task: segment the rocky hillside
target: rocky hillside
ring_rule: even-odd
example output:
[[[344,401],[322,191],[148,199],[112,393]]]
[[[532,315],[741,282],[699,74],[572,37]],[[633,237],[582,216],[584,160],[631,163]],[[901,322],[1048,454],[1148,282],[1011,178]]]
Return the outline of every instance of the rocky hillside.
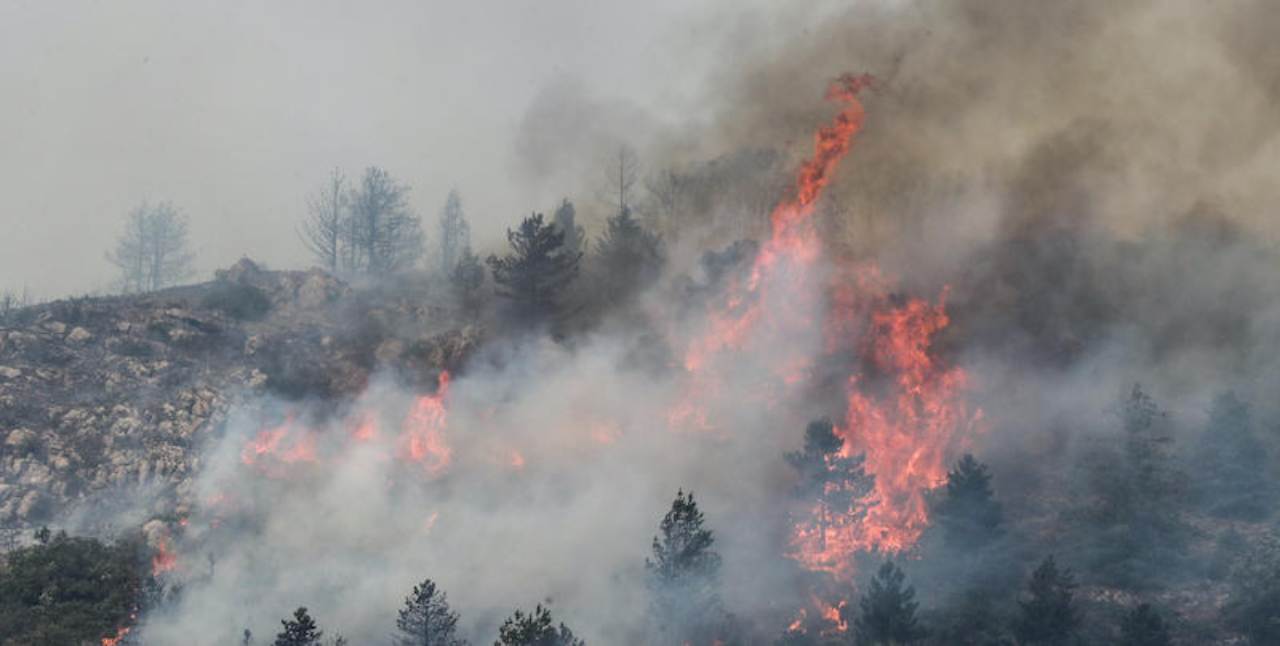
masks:
[[[146,486],[160,493],[153,514],[164,514],[183,504],[186,488],[200,465],[197,448],[217,432],[234,404],[267,394],[286,399],[339,399],[360,390],[375,370],[388,369],[410,384],[428,384],[440,368],[456,365],[476,343],[477,330],[458,325],[447,311],[421,306],[431,286],[424,281],[374,289],[357,289],[321,271],[267,271],[244,259],[208,283],[143,295],[65,300],[17,310],[0,322],[0,528],[21,529],[47,522],[79,503],[109,498],[111,492]]]

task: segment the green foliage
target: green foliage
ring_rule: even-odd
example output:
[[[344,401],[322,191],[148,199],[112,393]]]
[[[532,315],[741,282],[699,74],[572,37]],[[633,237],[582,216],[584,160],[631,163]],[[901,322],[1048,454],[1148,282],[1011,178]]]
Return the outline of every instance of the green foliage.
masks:
[[[244,321],[260,321],[271,310],[272,304],[270,299],[264,291],[251,285],[225,281],[217,281],[211,289],[202,299],[202,307],[220,311],[232,318]]]
[[[45,529],[37,534],[37,544],[9,552],[0,571],[0,634],[5,644],[75,644],[98,641],[115,635],[118,628],[131,624],[143,592],[145,559],[140,541],[128,540],[107,544],[92,538],[70,537],[62,531],[54,534]]]
[[[986,466],[969,454],[965,454],[955,467],[948,474],[944,496],[934,508],[936,522],[940,525],[945,540],[950,545],[966,548],[976,547],[986,544],[1000,535],[1003,514],[1000,504],[995,500],[991,485],[991,476]]]
[[[867,592],[859,601],[859,614],[854,622],[856,641],[861,646],[910,644],[920,641],[926,634],[916,615],[918,604],[915,600],[915,588],[905,585],[905,574],[891,561],[886,561],[872,579]]]
[[[1052,555],[1043,561],[1033,573],[1028,585],[1028,598],[1019,602],[1021,614],[1014,626],[1015,633],[1021,644],[1053,646],[1071,643],[1082,620],[1074,602],[1075,582],[1070,570],[1058,568]]]
[[[508,230],[508,241],[513,251],[502,258],[492,255],[487,259],[500,295],[510,300],[522,316],[536,319],[550,316],[556,312],[561,296],[577,276],[582,253],[565,247],[565,232],[555,225],[545,223],[542,215],[536,213],[524,219],[517,230]]]
[[[533,613],[527,614],[517,609],[511,617],[507,618],[499,628],[499,639],[495,642],[495,646],[585,646],[585,642],[575,637],[572,631],[564,624],[554,625],[550,610],[538,603]]]
[[[1172,642],[1168,629],[1163,618],[1148,603],[1142,603],[1134,608],[1123,617],[1121,624],[1121,646],[1169,646]]]
[[[294,611],[292,619],[286,619],[281,621],[283,629],[276,637],[273,646],[319,646],[324,631],[319,630],[315,621],[308,613],[307,608],[299,607]]]
[[[467,641],[456,638],[457,613],[451,611],[445,592],[438,589],[433,581],[426,579],[420,585],[415,585],[411,593],[405,600],[404,606],[399,610],[396,622],[396,646],[464,646]]]

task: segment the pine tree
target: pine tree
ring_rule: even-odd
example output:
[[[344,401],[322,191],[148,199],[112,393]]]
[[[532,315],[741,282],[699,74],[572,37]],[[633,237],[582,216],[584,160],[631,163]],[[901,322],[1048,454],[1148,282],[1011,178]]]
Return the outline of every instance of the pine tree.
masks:
[[[823,543],[817,547],[825,550],[826,530],[834,522],[847,524],[860,521],[867,512],[867,499],[874,489],[875,477],[865,472],[865,455],[841,456],[844,440],[834,433],[834,426],[830,420],[823,418],[809,423],[805,430],[805,438],[802,451],[789,453],[784,457],[800,476],[795,490],[797,498],[803,502],[807,511],[813,502],[819,503],[813,522],[817,524],[817,535]]]
[[[614,216],[609,218],[604,232],[596,243],[596,262],[599,272],[601,294],[615,306],[623,304],[639,292],[653,284],[659,276],[664,262],[664,252],[661,239],[644,228],[632,215],[629,207],[624,207]]]
[[[719,597],[718,580],[721,558],[713,549],[714,539],[712,531],[704,527],[704,517],[691,493],[686,496],[681,489],[659,525],[660,535],[653,537],[652,556],[645,561],[654,618],[660,630],[672,641],[710,641],[710,635],[718,630],[724,619]]]
[[[1070,643],[1080,623],[1080,616],[1073,599],[1075,586],[1074,578],[1068,569],[1059,570],[1054,559],[1051,555],[1043,561],[1033,573],[1028,586],[1029,597],[1024,601],[1019,601],[1021,615],[1015,625],[1015,633],[1021,644],[1050,646]]]
[[[948,474],[944,496],[934,508],[935,517],[948,544],[968,548],[984,545],[999,535],[1002,518],[1001,505],[995,500],[991,486],[991,476],[986,466],[979,462],[971,454],[965,454],[957,464]]]
[[[474,317],[480,309],[483,302],[482,290],[486,279],[484,267],[479,259],[468,246],[463,248],[460,258],[449,274],[450,286],[457,301],[467,316]]]
[[[439,242],[440,250],[440,265],[442,273],[448,275],[454,271],[464,257],[464,252],[469,252],[470,246],[470,226],[465,216],[457,189],[450,191],[439,216],[440,238]]]
[[[1200,491],[1210,511],[1218,516],[1259,520],[1269,512],[1270,486],[1265,475],[1267,459],[1265,448],[1254,434],[1252,417],[1249,404],[1239,399],[1234,392],[1229,391],[1218,395],[1214,400],[1209,412],[1209,419],[1200,441],[1200,454],[1203,458]]]
[[[433,581],[426,579],[420,585],[415,585],[410,595],[406,597],[403,608],[399,610],[396,626],[396,646],[464,646],[466,642],[456,637],[456,626],[459,616],[450,609],[445,592],[438,589]]]
[[[283,630],[278,633],[274,642],[274,646],[319,646],[324,631],[319,630],[316,623],[310,615],[305,607],[299,607],[293,614],[293,619],[282,620]]]
[[[562,253],[566,255],[583,254],[586,241],[584,229],[576,223],[576,208],[566,197],[557,208],[553,215],[553,224],[564,236],[561,245],[563,249]]]
[[[559,227],[545,223],[542,215],[536,213],[523,220],[518,230],[508,230],[508,240],[513,252],[501,258],[491,255],[487,260],[498,288],[498,294],[511,300],[520,314],[536,319],[554,314],[562,294],[578,274],[581,252],[566,251],[564,243],[566,234]]]
[[[526,614],[519,610],[515,611],[512,616],[506,619],[499,629],[499,639],[495,642],[495,646],[585,646],[585,642],[577,638],[565,624],[554,625],[550,610],[538,604],[532,613]]]
[[[1172,642],[1168,629],[1161,615],[1153,609],[1150,604],[1144,603],[1134,608],[1124,616],[1121,625],[1122,646],[1170,646]]]
[[[889,645],[910,644],[920,640],[926,635],[925,631],[919,624],[916,614],[918,603],[914,600],[915,592],[913,587],[905,586],[905,574],[890,560],[881,567],[871,581],[867,592],[859,601],[860,612],[854,623],[856,640],[859,645]]]

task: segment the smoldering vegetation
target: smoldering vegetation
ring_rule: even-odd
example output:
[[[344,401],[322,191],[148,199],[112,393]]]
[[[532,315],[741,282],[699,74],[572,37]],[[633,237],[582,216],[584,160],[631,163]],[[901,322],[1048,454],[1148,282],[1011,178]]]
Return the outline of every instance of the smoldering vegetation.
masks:
[[[371,378],[355,386],[246,392],[229,418],[199,448],[199,473],[184,492],[182,512],[151,528],[150,546],[174,553],[173,567],[151,568],[156,586],[128,638],[147,643],[268,643],[295,608],[303,605],[331,638],[341,633],[354,643],[386,643],[412,590],[426,579],[448,593],[451,638],[507,643],[573,643],[555,628],[561,621],[588,643],[1268,644],[1276,640],[1280,531],[1273,507],[1280,479],[1280,412],[1275,403],[1280,285],[1275,220],[1280,51],[1270,38],[1280,19],[1270,4],[988,2],[862,4],[829,10],[801,40],[750,47],[750,23],[735,32],[737,56],[707,92],[712,121],[667,130],[646,122],[644,142],[614,131],[637,118],[628,107],[596,105],[572,120],[574,88],[552,88],[532,109],[517,153],[536,176],[564,182],[574,200],[533,206],[544,218],[512,218],[510,244],[485,248],[441,234],[399,274],[376,263],[377,235],[337,234],[332,268],[355,287],[332,315],[360,339]],[[968,375],[963,397],[981,415],[947,454],[947,473],[926,492],[929,526],[908,549],[850,554],[850,578],[805,570],[790,544],[797,519],[840,472],[853,492],[868,474],[839,452],[851,434],[841,390],[851,370],[872,390],[883,386],[871,351],[819,361],[807,388],[787,391],[765,372],[782,348],[750,346],[729,352],[710,430],[672,423],[672,410],[689,397],[684,352],[727,291],[749,279],[774,204],[790,190],[790,174],[831,109],[815,99],[828,80],[849,69],[869,71],[879,80],[865,99],[869,120],[817,210],[826,257],[814,282],[850,280],[841,267],[878,265],[893,285],[886,308],[915,299],[944,302],[949,323],[929,339],[929,356]],[[405,298],[440,313],[432,325],[483,330],[475,350],[452,364],[396,369],[385,340],[402,335],[362,316],[373,303]],[[661,567],[673,526],[699,546],[675,571]],[[811,332],[773,343],[811,349],[825,342],[817,320]],[[593,164],[555,148],[561,128]],[[547,607],[549,632],[530,628]]]

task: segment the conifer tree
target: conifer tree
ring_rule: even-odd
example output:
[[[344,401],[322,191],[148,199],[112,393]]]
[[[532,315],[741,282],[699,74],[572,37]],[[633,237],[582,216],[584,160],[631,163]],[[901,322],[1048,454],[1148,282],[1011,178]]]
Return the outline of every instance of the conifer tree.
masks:
[[[403,607],[399,610],[396,622],[396,646],[464,646],[466,642],[456,637],[456,626],[458,619],[458,614],[450,609],[445,591],[439,590],[433,580],[427,579],[415,587],[406,598]]]
[[[484,267],[479,259],[468,246],[464,248],[457,263],[449,274],[450,286],[458,303],[467,315],[473,317],[479,310],[483,301],[482,290],[484,286],[486,277]]]
[[[524,219],[517,230],[508,230],[508,239],[512,252],[501,258],[491,255],[487,260],[498,288],[498,294],[511,300],[520,314],[537,319],[554,313],[565,290],[578,274],[581,252],[569,251],[564,245],[565,233],[555,226],[545,223],[542,215],[536,213]]]
[[[585,646],[585,642],[577,638],[565,624],[554,625],[550,610],[538,604],[533,612],[528,614],[518,610],[501,625],[499,631],[499,639],[495,642],[495,646]]]
[[[854,623],[856,641],[860,646],[909,644],[917,642],[926,635],[916,616],[918,604],[915,600],[915,588],[905,585],[905,574],[891,561],[885,561],[871,581],[867,592],[859,601],[859,614]]]
[[[991,476],[986,466],[979,462],[971,454],[965,454],[957,464],[948,474],[943,498],[938,502],[934,510],[936,519],[948,544],[968,548],[983,545],[999,535],[1002,518],[1001,505],[995,500],[991,486]]]
[[[1150,604],[1142,603],[1134,608],[1125,615],[1121,624],[1121,646],[1169,646],[1172,642],[1169,632],[1164,620],[1158,612],[1154,610]]]
[[[615,305],[621,305],[652,284],[659,276],[664,260],[664,253],[661,239],[644,228],[632,215],[629,207],[623,207],[617,214],[609,218],[604,232],[596,243],[596,266],[599,272],[601,295]]]
[[[1080,622],[1080,616],[1074,602],[1075,581],[1069,569],[1058,569],[1054,559],[1051,555],[1043,561],[1033,573],[1028,585],[1028,599],[1019,601],[1021,615],[1016,622],[1014,631],[1021,644],[1044,646],[1053,646],[1070,643],[1074,638]]]
[[[797,498],[804,502],[807,509],[812,502],[819,502],[816,517],[812,519],[817,525],[817,535],[825,541],[827,526],[835,519],[845,522],[857,522],[867,513],[866,499],[874,489],[875,477],[865,472],[865,455],[844,456],[840,454],[845,442],[835,433],[833,423],[826,418],[812,421],[806,428],[802,451],[788,453],[785,458],[799,475],[796,491]]]
[[[712,549],[714,538],[712,531],[704,527],[704,517],[691,493],[686,496],[681,489],[659,525],[660,534],[652,541],[652,557],[645,560],[653,614],[660,630],[672,641],[709,641],[723,619],[718,587],[718,578],[721,561],[719,554]]]
[[[1266,475],[1267,456],[1265,448],[1254,434],[1252,415],[1249,404],[1238,398],[1234,392],[1229,391],[1218,395],[1210,408],[1208,422],[1201,437],[1199,452],[1203,460],[1203,471],[1199,472],[1200,491],[1210,512],[1218,516],[1248,519],[1260,519],[1269,512],[1270,488]]]
[[[459,264],[463,257],[464,251],[470,249],[470,226],[465,216],[458,190],[450,190],[439,217],[440,238],[439,242],[440,262],[441,271],[446,275],[450,274]]]
[[[274,646],[319,646],[324,631],[319,630],[315,621],[308,613],[307,608],[299,607],[293,614],[293,619],[282,620],[283,630],[278,633],[274,642]]]

